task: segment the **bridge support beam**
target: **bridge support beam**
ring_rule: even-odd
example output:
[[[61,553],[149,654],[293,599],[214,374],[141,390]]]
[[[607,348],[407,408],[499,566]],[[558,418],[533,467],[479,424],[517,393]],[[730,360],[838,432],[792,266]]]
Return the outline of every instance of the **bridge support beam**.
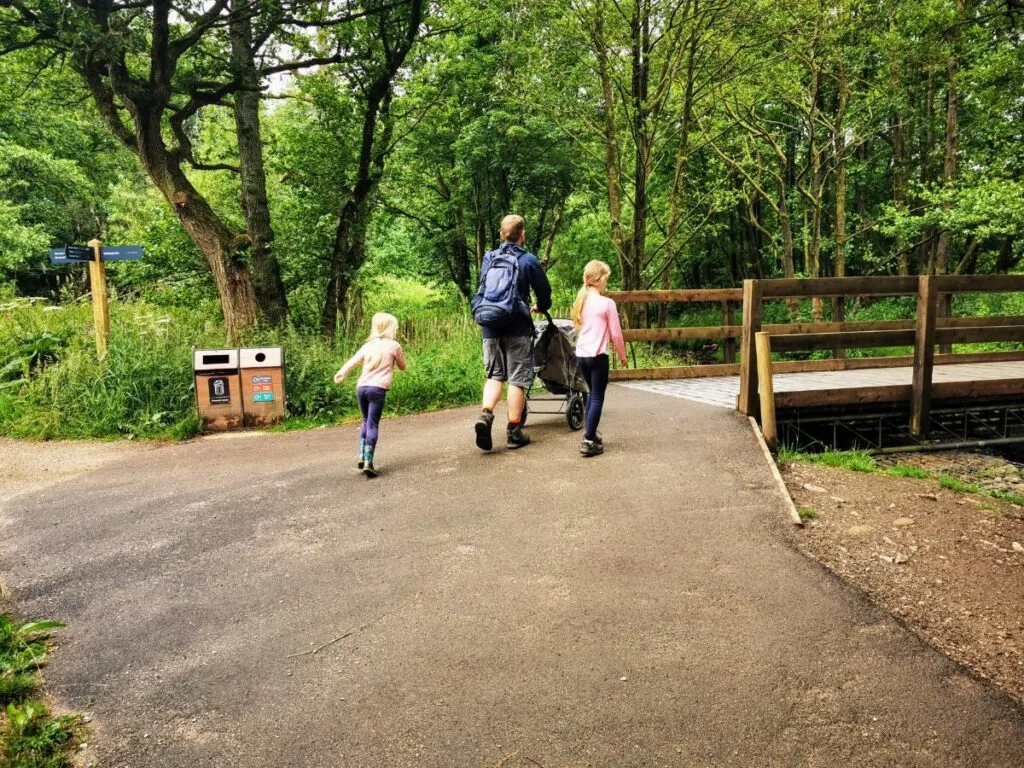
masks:
[[[760,280],[744,280],[743,289],[743,321],[741,343],[740,391],[738,396],[737,411],[748,416],[756,415],[758,410],[758,384],[757,357],[755,345],[756,334],[761,331],[762,321],[762,288]]]
[[[919,278],[913,372],[910,430],[913,437],[922,438],[926,436],[929,421],[934,353],[936,318],[938,310],[938,294],[934,276],[924,275]]]

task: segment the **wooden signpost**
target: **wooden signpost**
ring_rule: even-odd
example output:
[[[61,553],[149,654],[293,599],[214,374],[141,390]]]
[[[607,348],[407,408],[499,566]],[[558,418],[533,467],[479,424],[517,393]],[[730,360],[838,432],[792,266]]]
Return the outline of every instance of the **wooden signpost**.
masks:
[[[142,260],[143,252],[141,246],[103,246],[101,240],[93,239],[85,246],[68,245],[63,248],[50,249],[50,262],[56,265],[84,262],[88,262],[93,309],[96,346],[98,356],[102,358],[107,354],[110,331],[110,325],[105,262],[110,261],[133,260]]]

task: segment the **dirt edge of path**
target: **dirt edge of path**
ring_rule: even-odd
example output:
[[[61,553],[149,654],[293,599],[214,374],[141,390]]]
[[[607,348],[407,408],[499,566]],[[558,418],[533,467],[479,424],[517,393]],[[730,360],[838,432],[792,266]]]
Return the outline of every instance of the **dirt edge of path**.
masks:
[[[1010,695],[1018,705],[1024,705],[1024,547],[1024,508],[979,495],[944,490],[934,479],[903,478],[800,463],[786,463],[780,468],[794,502],[807,518],[804,527],[791,526],[788,535],[794,545],[845,582],[856,586],[918,637],[977,676]]]

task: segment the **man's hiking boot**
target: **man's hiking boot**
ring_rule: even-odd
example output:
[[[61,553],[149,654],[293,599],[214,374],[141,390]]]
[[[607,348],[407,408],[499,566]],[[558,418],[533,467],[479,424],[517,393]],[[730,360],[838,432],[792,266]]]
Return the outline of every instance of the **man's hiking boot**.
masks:
[[[602,454],[604,449],[603,446],[603,442],[598,438],[594,440],[583,440],[580,451],[581,455],[585,457],[590,457]]]
[[[493,412],[483,411],[478,418],[475,424],[476,440],[477,447],[485,451],[490,451],[493,446],[491,432],[494,416]]]
[[[507,430],[507,449],[517,449],[525,446],[530,443],[530,438],[523,432],[521,424],[509,424]]]

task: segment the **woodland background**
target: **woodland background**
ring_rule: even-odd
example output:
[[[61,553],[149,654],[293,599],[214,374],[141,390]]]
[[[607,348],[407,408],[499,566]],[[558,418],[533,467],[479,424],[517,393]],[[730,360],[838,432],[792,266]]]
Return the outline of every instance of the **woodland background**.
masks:
[[[561,308],[571,302],[583,263],[597,257],[613,264],[615,288],[733,287],[746,277],[1005,272],[1018,270],[1024,253],[1024,4],[1017,0],[833,0],[548,0],[483,2],[232,0],[0,0],[0,433],[21,436],[188,436],[195,431],[189,348],[233,342],[286,345],[291,424],[334,422],[355,412],[352,389],[328,384],[333,367],[364,337],[369,313],[383,308],[400,316],[412,366],[390,400],[401,413],[475,400],[481,378],[478,335],[467,315],[482,254],[497,243],[501,215],[518,211],[527,221],[527,243],[547,267]],[[91,346],[85,269],[49,266],[48,247],[93,239],[145,247],[144,262],[110,264],[114,334],[108,359],[97,360]],[[655,306],[646,314],[630,311],[629,324],[721,324],[715,307],[672,314]],[[893,300],[847,307],[848,318],[909,318],[909,303]],[[706,349],[667,344],[633,346],[642,362],[691,359]],[[1024,314],[1016,297],[995,296],[961,310]],[[772,310],[820,320],[830,307],[807,304]]]

